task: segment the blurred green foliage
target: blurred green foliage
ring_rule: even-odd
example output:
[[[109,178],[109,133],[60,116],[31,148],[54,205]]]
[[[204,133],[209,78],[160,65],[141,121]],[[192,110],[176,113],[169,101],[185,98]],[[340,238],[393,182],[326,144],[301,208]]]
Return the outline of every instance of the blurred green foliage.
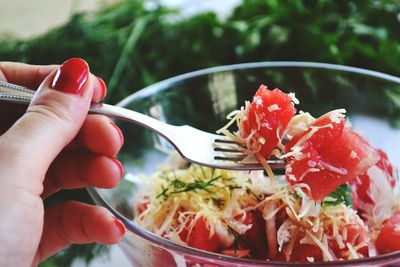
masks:
[[[100,245],[94,244],[87,244],[83,245],[73,245],[68,248],[61,251],[39,265],[41,267],[67,267],[71,266],[76,259],[80,259],[84,263],[88,265],[95,257],[98,258],[100,257],[106,259],[108,256],[107,251],[108,253],[108,247]]]
[[[93,72],[103,78],[109,85],[108,102],[115,103],[130,93],[162,79],[193,70],[217,65],[252,61],[295,60],[326,62],[362,67],[400,76],[400,0],[373,1],[369,0],[338,1],[326,0],[298,0],[288,1],[266,0],[244,0],[227,19],[222,20],[213,12],[203,13],[189,17],[185,16],[178,10],[173,10],[160,5],[155,1],[127,0],[104,9],[94,15],[84,14],[75,14],[68,23],[41,36],[27,41],[11,40],[4,40],[0,44],[0,59],[39,64],[60,63],[71,57],[82,57],[88,61]]]
[[[202,13],[189,17],[184,15],[178,10],[167,8],[156,1],[127,0],[107,7],[94,14],[75,14],[68,23],[45,34],[29,40],[21,40],[6,38],[0,39],[0,59],[37,64],[51,64],[60,63],[71,57],[81,57],[87,60],[91,67],[91,71],[105,80],[109,89],[106,102],[114,103],[143,87],[169,77],[186,72],[216,65],[255,61],[294,60],[325,62],[362,67],[400,76],[400,0],[359,0],[345,1],[323,0],[243,0],[228,18],[222,20],[213,12]],[[69,266],[73,255],[82,256],[87,263],[97,254],[103,251],[102,247],[94,245],[73,246],[41,266]],[[384,92],[387,96],[384,100],[395,116],[400,115],[400,89]]]

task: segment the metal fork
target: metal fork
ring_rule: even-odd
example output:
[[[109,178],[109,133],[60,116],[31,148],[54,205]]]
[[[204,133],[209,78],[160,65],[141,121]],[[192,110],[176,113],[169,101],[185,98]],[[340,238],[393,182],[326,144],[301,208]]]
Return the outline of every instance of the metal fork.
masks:
[[[192,127],[187,125],[179,126],[170,125],[146,115],[120,107],[102,103],[92,103],[90,107],[89,113],[96,114],[101,114],[109,117],[134,123],[145,127],[160,135],[168,141],[186,161],[209,167],[215,168],[237,170],[259,170],[264,168],[258,161],[248,162],[241,161],[246,157],[243,147],[231,140],[223,136],[209,133]],[[33,97],[35,91],[24,87],[9,83],[0,81],[0,101],[25,104],[29,104]],[[267,160],[272,169],[282,169],[284,164],[283,160]]]

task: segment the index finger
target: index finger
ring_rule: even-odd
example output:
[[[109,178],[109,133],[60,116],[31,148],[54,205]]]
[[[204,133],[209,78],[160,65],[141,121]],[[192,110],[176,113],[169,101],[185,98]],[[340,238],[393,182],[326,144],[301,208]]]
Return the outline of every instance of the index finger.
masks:
[[[61,65],[32,65],[23,63],[11,62],[0,62],[0,80],[23,86],[33,90],[36,90],[47,76]],[[102,79],[92,74],[90,74],[94,79],[94,84],[95,88],[93,94],[93,102],[99,102],[105,97],[107,89],[106,85]]]
[[[44,79],[46,77],[54,70],[60,66],[58,65],[32,65],[23,63],[9,62],[0,62],[0,80],[2,80],[19,85],[27,87],[31,89],[36,90]]]

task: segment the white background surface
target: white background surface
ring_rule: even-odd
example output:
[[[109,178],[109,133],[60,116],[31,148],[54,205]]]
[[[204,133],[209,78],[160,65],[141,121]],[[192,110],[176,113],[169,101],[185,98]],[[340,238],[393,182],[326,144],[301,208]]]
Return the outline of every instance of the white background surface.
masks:
[[[37,0],[0,0],[0,36],[9,35],[21,38],[27,38],[38,35],[45,32],[49,29],[62,24],[75,12],[84,11],[92,11],[97,9],[103,5],[111,2],[115,2],[115,0]]]
[[[12,36],[22,38],[27,38],[38,35],[45,32],[49,29],[63,24],[73,13],[83,11],[92,12],[103,6],[115,2],[119,2],[116,0],[0,0],[0,36]],[[181,7],[187,15],[190,15],[205,10],[216,10],[221,17],[227,16],[231,12],[231,7],[240,3],[240,0],[161,0],[159,1],[173,7]]]

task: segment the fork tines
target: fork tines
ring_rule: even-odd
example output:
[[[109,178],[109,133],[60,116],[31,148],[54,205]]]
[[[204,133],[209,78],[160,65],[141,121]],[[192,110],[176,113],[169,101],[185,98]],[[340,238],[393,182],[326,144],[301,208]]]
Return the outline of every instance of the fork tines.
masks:
[[[240,144],[232,140],[219,138],[214,140],[214,151],[217,152],[221,152],[220,155],[216,155],[213,159],[220,160],[235,161],[239,161],[243,160],[246,156],[245,152],[245,148]]]
[[[216,143],[231,144],[233,144],[243,147],[241,144],[233,140],[229,139],[225,138],[227,139],[222,139],[218,138],[213,141]]]
[[[218,147],[214,147],[214,151],[223,152],[238,153],[243,153],[243,150],[239,150],[234,148],[228,148]]]
[[[242,162],[248,155],[246,152],[246,148],[241,144],[233,140],[227,139],[218,138],[214,140],[214,150],[216,153],[214,157],[215,160],[227,161],[231,161],[236,162],[241,164],[239,165],[250,165],[248,166],[262,165],[258,161],[252,162]],[[268,164],[270,164],[273,169],[284,169],[285,163],[284,161],[275,157],[272,157],[267,160]]]
[[[219,139],[219,138],[214,140],[214,149],[215,151],[228,152],[238,152],[242,153],[245,151],[245,147],[241,144],[233,140],[225,139]]]
[[[245,157],[246,156],[237,157],[221,156],[215,156],[214,159],[216,160],[231,161],[236,161],[234,162],[238,161],[238,162],[242,161]]]

